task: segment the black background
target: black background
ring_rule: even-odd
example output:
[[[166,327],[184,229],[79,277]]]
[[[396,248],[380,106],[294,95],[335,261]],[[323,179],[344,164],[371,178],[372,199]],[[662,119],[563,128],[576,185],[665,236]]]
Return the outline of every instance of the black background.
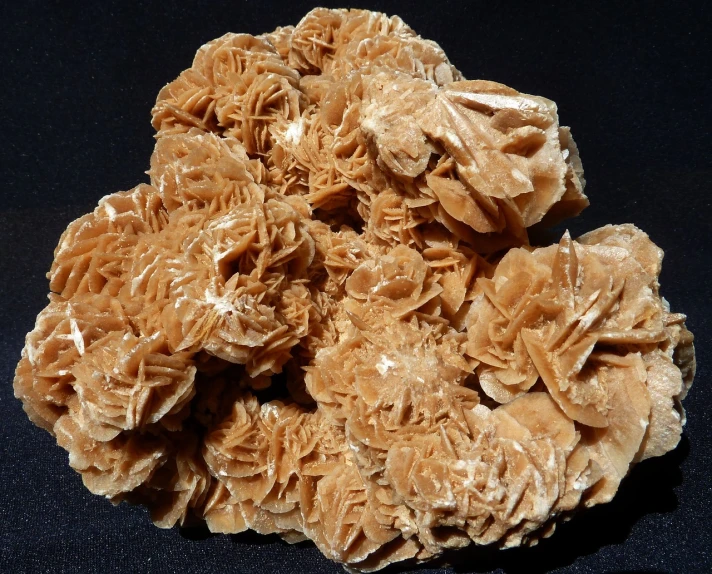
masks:
[[[46,273],[59,235],[70,221],[94,208],[99,197],[143,182],[153,144],[149,113],[159,89],[189,66],[198,46],[228,31],[258,33],[296,22],[314,5],[296,1],[283,4],[243,0],[200,2],[40,2],[24,0],[0,9],[0,123],[0,319],[0,572],[340,572],[307,542],[293,548],[272,537],[252,535],[212,536],[153,528],[144,509],[112,505],[86,491],[51,436],[31,425],[12,393],[11,382],[26,332],[46,302]],[[545,96],[558,102],[561,123],[571,126],[583,158],[591,207],[568,225],[574,236],[607,223],[635,223],[666,251],[661,290],[675,311],[686,313],[697,344],[698,374],[686,404],[689,422],[678,450],[637,466],[625,481],[614,502],[576,517],[536,548],[505,551],[469,550],[450,557],[457,572],[712,572],[712,392],[708,383],[710,358],[711,242],[710,48],[706,36],[712,22],[712,10],[689,2],[546,2],[434,2],[363,2],[358,6],[398,14],[423,36],[438,41],[465,77],[497,80],[524,92]]]

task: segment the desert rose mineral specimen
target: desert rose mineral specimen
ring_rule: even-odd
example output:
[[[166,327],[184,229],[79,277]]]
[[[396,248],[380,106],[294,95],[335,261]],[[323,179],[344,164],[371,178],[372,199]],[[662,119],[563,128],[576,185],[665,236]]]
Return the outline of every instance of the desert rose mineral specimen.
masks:
[[[464,79],[436,43],[420,38],[401,19],[367,11],[314,9],[297,25],[262,35],[228,34],[199,48],[192,66],[160,91],[152,114],[157,137],[148,183],[102,198],[95,211],[70,224],[60,240],[49,275],[50,299],[27,338],[13,386],[31,420],[54,435],[91,493],[147,505],[160,528],[204,520],[211,531],[277,533],[289,541],[311,539],[326,556],[360,570],[375,570],[402,559],[427,560],[450,548],[495,543],[505,547],[534,543],[577,509],[610,501],[633,464],[676,448],[685,421],[681,403],[694,377],[693,337],[657,290],[663,252],[634,225],[608,226],[548,247],[530,247],[527,228],[573,217],[588,205],[578,151],[553,102],[489,81]]]

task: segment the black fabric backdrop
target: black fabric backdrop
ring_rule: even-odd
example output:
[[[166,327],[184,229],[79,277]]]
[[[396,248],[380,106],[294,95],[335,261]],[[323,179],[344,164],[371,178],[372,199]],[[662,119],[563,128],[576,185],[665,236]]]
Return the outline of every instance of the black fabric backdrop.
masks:
[[[228,31],[258,33],[296,22],[313,6],[297,0],[284,5],[253,1],[174,2],[39,2],[28,0],[3,6],[0,28],[2,96],[0,223],[1,296],[0,387],[0,570],[10,572],[340,572],[309,543],[290,546],[274,538],[254,535],[214,536],[154,528],[143,508],[116,506],[87,492],[52,437],[29,422],[12,392],[11,382],[25,334],[46,302],[46,273],[59,235],[70,221],[93,209],[100,196],[143,182],[153,144],[149,113],[158,90],[189,65],[198,46]],[[635,222],[666,251],[661,290],[674,309],[689,315],[688,325],[695,334],[699,368],[695,384],[686,401],[688,424],[678,450],[637,466],[624,482],[614,502],[581,514],[536,548],[505,551],[472,549],[450,556],[456,572],[712,572],[712,431],[712,392],[708,383],[710,351],[710,175],[710,51],[706,36],[712,11],[688,2],[497,3],[438,0],[430,2],[362,2],[361,6],[398,14],[424,37],[437,40],[466,77],[492,79],[557,101],[562,123],[571,126],[583,158],[591,206],[580,217],[553,230],[553,240],[568,226],[574,236],[607,223]]]

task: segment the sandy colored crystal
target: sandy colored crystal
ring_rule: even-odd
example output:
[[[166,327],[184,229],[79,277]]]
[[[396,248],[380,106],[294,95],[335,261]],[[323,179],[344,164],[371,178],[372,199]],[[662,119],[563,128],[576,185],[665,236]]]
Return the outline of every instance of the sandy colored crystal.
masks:
[[[634,225],[606,226],[574,240],[566,232],[556,246],[531,247],[527,229],[574,216],[588,205],[579,153],[567,127],[560,126],[555,103],[490,81],[464,79],[436,43],[421,38],[399,18],[365,11],[316,9],[298,23],[264,35],[227,34],[200,48],[191,67],[160,91],[152,114],[157,139],[146,184],[102,198],[94,212],[70,224],[60,240],[50,272],[50,301],[26,339],[13,386],[31,420],[54,435],[91,493],[148,506],[156,526],[205,524],[214,533],[275,532],[291,543],[311,539],[328,558],[366,572],[403,560],[423,561],[467,544],[532,545],[578,508],[608,502],[633,464],[676,448],[685,420],[681,404],[695,372],[693,337],[659,292],[662,251]]]

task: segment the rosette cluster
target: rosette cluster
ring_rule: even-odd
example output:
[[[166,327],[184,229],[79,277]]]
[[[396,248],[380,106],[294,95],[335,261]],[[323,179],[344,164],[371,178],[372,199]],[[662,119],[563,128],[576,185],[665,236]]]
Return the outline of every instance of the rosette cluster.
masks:
[[[417,35],[401,19],[367,11],[314,9],[298,25],[262,35],[228,34],[201,47],[191,67],[160,91],[152,116],[157,138],[147,184],[102,198],[95,211],[70,224],[60,240],[50,272],[50,302],[27,337],[13,386],[31,420],[54,435],[91,493],[148,506],[158,527],[205,522],[211,531],[277,533],[290,542],[311,539],[327,557],[367,572],[400,560],[422,561],[471,543],[532,544],[578,508],[610,501],[632,464],[676,448],[685,421],[681,403],[695,376],[693,337],[659,293],[662,251],[633,225],[607,226],[574,240],[566,233],[558,245],[536,248],[529,244],[528,229],[577,215],[588,203],[578,151],[553,102],[486,80],[465,81],[438,45]]]

